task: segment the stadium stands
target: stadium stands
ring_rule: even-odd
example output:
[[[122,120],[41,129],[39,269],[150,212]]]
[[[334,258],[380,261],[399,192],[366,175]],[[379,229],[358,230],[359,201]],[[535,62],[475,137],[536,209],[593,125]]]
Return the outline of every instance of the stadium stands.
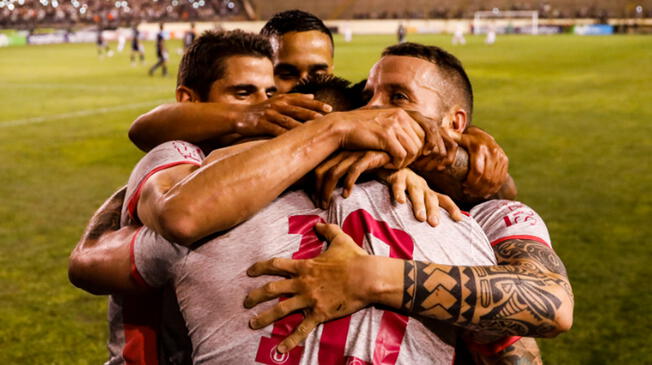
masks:
[[[101,0],[0,0],[0,28],[32,29],[38,26],[69,27],[79,24],[99,24],[105,27],[127,26],[134,22],[244,20],[258,20],[267,19],[279,11],[298,8],[311,12],[325,19],[435,19],[472,18],[476,11],[497,9],[508,10],[538,10],[540,18],[590,18],[603,20],[609,18],[643,18],[652,17],[652,0],[595,0],[591,1],[571,0],[489,0],[485,1],[429,0],[334,0],[330,1],[310,0],[285,0],[281,2],[265,0],[122,0],[111,1]]]

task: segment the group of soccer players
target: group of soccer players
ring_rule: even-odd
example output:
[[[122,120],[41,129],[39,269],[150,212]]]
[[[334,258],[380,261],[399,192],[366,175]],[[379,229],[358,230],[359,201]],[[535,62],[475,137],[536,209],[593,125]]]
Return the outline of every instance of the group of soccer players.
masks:
[[[514,200],[517,191],[508,171],[507,157],[491,136],[471,124],[473,101],[472,86],[459,60],[441,48],[406,42],[386,48],[363,82],[354,85],[332,75],[334,47],[331,31],[316,16],[296,10],[276,14],[257,35],[240,31],[206,32],[191,43],[182,57],[177,80],[176,103],[162,105],[136,119],[130,131],[129,138],[147,153],[135,167],[127,183],[98,209],[70,258],[69,275],[73,284],[94,294],[110,294],[109,364],[261,363],[266,364],[402,364],[541,363],[534,337],[552,337],[572,327],[573,295],[563,264],[553,250],[545,224],[534,210]]]

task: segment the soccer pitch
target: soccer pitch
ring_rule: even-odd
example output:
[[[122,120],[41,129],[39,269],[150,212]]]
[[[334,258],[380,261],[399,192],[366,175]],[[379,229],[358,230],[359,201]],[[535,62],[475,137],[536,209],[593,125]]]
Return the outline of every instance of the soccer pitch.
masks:
[[[496,44],[487,47],[481,37],[470,37],[467,46],[450,46],[450,36],[409,36],[407,40],[442,46],[458,56],[466,66],[475,89],[475,124],[492,133],[510,157],[510,170],[519,188],[519,199],[535,208],[548,224],[555,249],[566,263],[576,299],[574,328],[556,339],[539,341],[546,364],[650,364],[651,313],[652,250],[650,246],[652,209],[652,86],[652,37],[638,36],[584,37],[570,36],[499,36]],[[73,287],[67,280],[67,258],[93,211],[116,189],[125,183],[132,167],[142,155],[127,139],[128,126],[138,115],[165,101],[172,101],[179,56],[173,51],[181,45],[169,41],[171,77],[147,77],[145,66],[130,67],[128,50],[100,61],[92,44],[0,48],[0,364],[98,364],[106,360],[106,298],[93,296]],[[356,81],[363,79],[383,48],[396,40],[388,36],[355,36],[351,44],[336,38],[336,74]],[[153,44],[146,44],[148,65],[154,62]]]

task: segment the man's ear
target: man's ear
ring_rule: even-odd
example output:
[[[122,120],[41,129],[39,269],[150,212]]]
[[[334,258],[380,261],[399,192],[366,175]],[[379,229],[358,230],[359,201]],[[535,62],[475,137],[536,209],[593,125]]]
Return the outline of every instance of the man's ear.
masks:
[[[198,96],[195,91],[185,86],[181,85],[181,86],[177,87],[175,94],[176,94],[176,98],[177,102],[200,102],[200,98]]]
[[[462,133],[465,131],[468,124],[468,115],[465,109],[456,106],[456,107],[452,108],[449,116],[450,120],[450,128],[460,133]]]

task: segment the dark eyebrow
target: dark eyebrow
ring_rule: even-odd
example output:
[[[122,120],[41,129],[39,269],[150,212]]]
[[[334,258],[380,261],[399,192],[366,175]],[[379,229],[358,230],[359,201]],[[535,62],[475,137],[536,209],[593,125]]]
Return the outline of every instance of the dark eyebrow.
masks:
[[[385,84],[385,88],[395,91],[402,91],[407,93],[411,95],[413,94],[412,90],[408,87],[402,84],[395,83]]]
[[[321,64],[316,64],[310,65],[309,70],[310,73],[317,71],[325,70],[328,69],[328,65],[323,63]]]
[[[251,84],[236,84],[238,85],[233,85],[228,87],[227,90],[232,91],[245,91],[251,93],[255,93],[258,89],[255,85]]]
[[[274,73],[276,73],[282,71],[286,71],[293,72],[298,74],[299,73],[298,69],[294,66],[290,64],[286,63],[278,63],[274,68]]]

